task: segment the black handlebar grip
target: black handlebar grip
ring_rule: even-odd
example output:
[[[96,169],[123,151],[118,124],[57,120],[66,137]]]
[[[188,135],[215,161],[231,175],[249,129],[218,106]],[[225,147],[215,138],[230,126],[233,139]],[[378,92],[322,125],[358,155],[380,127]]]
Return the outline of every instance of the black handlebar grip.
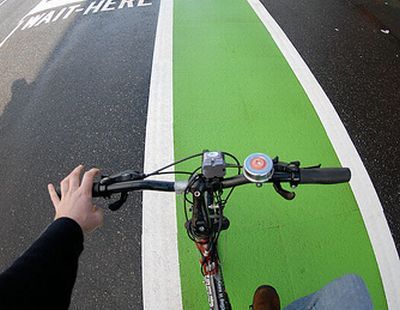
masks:
[[[310,169],[300,169],[300,184],[330,184],[343,183],[348,182],[351,178],[351,172],[349,168],[312,168]]]
[[[100,187],[100,183],[98,182],[94,182],[93,184],[92,193],[92,197],[100,197],[102,196],[100,192],[99,185]]]
[[[100,184],[98,182],[94,182],[93,185],[92,193],[92,197],[98,197],[102,196],[100,192],[99,187]],[[60,186],[56,186],[55,189],[58,196],[61,200],[61,190]]]

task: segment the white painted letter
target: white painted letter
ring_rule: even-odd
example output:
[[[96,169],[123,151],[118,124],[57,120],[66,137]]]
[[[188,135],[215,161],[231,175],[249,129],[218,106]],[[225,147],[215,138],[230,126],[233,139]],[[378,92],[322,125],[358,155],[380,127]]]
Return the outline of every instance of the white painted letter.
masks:
[[[62,8],[59,12],[54,18],[52,21],[53,22],[57,21],[65,11],[67,8],[63,7],[65,8]]]
[[[134,6],[133,3],[134,0],[121,0],[120,4],[118,8],[118,9],[122,9],[125,5],[128,5],[129,8],[132,8]]]
[[[140,6],[148,6],[153,4],[151,2],[147,3],[144,2],[144,0],[139,0],[138,2],[138,6],[137,4],[138,8]]]
[[[103,5],[105,1],[106,0],[101,0],[96,6],[96,1],[90,2],[92,3],[88,6],[83,15],[87,15],[92,9],[93,11],[93,13],[97,13],[101,8]]]
[[[47,16],[42,17],[44,18],[40,20],[35,26],[35,27],[40,25],[40,24],[44,23],[48,24],[50,22],[54,15],[55,11],[50,11],[50,12],[45,15]]]
[[[115,1],[111,0],[107,0],[107,2],[106,2],[101,10],[102,11],[111,11],[116,9],[113,7],[110,8],[111,5],[115,5],[116,4]]]
[[[69,9],[63,18],[63,19],[67,19],[75,10],[76,9],[80,7],[81,5],[79,4],[77,5],[71,6],[67,9]]]
[[[34,16],[30,17],[30,18],[27,23],[26,23],[22,29],[23,30],[25,30],[27,28],[31,28],[46,14],[44,13]]]

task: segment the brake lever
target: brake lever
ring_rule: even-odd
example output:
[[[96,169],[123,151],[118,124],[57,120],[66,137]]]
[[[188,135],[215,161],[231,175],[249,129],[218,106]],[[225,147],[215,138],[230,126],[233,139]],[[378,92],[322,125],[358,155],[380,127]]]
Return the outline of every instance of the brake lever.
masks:
[[[293,192],[288,191],[282,188],[281,183],[279,182],[273,182],[273,186],[276,192],[282,197],[287,200],[293,200],[295,198],[296,194]]]
[[[310,169],[321,168],[321,164],[316,165],[307,167],[303,167],[302,169]]]
[[[274,159],[275,163],[274,167],[276,171],[289,173],[291,174],[291,178],[290,185],[292,188],[296,188],[298,184],[299,180],[296,176],[299,172],[300,168],[300,161],[293,161],[289,163],[281,162],[279,162],[279,158],[277,157]],[[282,197],[287,200],[292,200],[295,198],[296,194],[293,192],[288,191],[282,188],[281,183],[279,182],[273,182],[273,186],[276,192]]]
[[[112,211],[115,211],[119,209],[126,201],[128,197],[128,193],[126,191],[125,193],[121,193],[120,199],[110,204],[109,204],[108,208]]]

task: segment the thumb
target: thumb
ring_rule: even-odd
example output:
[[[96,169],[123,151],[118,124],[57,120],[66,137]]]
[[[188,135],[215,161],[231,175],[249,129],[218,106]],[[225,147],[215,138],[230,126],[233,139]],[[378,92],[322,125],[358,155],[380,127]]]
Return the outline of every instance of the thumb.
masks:
[[[48,184],[48,190],[50,197],[51,200],[57,212],[57,210],[58,206],[60,202],[60,200],[54,187],[52,184]]]

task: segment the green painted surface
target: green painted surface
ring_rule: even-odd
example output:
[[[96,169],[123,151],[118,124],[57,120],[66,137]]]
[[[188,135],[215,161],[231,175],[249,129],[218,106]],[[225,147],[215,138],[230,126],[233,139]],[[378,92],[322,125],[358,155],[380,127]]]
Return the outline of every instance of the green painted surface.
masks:
[[[326,167],[340,165],[323,128],[308,98],[269,34],[245,0],[228,1],[224,0],[214,1],[174,0],[174,48],[173,61],[175,158],[180,158],[205,149],[229,151],[243,160],[249,153],[263,152],[272,156],[279,155],[282,160],[300,160],[304,166],[321,163]],[[261,284],[271,284],[278,289],[283,305],[314,291],[336,278],[348,273],[357,273],[363,277],[372,295],[374,304],[377,309],[387,308],[378,269],[356,202],[348,185],[320,186],[304,186],[297,189],[297,198],[289,203],[277,196],[269,186],[259,188],[249,185],[236,189],[225,212],[231,222],[231,228],[221,234],[219,247],[224,269],[225,282],[233,306],[237,309],[246,309],[251,302],[254,290]],[[193,243],[188,239],[183,227],[184,215],[180,197],[178,197],[178,237],[184,309],[207,309],[207,302],[198,261],[199,255]],[[193,161],[180,167],[194,170],[199,165],[200,161]]]

